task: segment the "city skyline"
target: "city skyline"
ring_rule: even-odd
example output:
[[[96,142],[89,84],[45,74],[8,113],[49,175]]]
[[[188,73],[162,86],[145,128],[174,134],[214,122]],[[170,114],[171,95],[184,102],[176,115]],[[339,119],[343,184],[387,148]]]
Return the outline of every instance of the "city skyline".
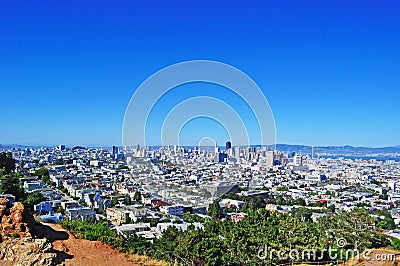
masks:
[[[1,144],[72,145],[121,145],[121,133],[125,110],[132,95],[143,81],[157,71],[169,65],[186,60],[203,59],[217,60],[241,69],[257,83],[267,98],[275,118],[277,133],[277,143],[300,144],[319,146],[353,146],[382,147],[399,145],[400,126],[396,123],[400,108],[397,102],[400,96],[398,70],[400,38],[399,33],[398,2],[376,3],[369,1],[347,3],[342,5],[310,1],[304,4],[272,3],[254,3],[257,7],[240,4],[213,3],[212,10],[205,3],[196,7],[179,3],[154,5],[147,3],[112,5],[104,2],[80,3],[77,10],[74,3],[1,3],[0,22],[3,41],[0,45],[1,66],[0,83],[5,113],[0,138]],[[237,107],[244,117],[252,116],[234,95],[222,90],[215,90],[215,86],[200,84],[190,84],[175,89],[158,103],[150,120],[156,129],[163,117],[179,101],[203,93],[224,100]],[[190,123],[182,132],[182,144],[195,144],[202,135],[202,128],[212,128],[218,144],[228,140],[222,128],[212,122],[200,119]]]

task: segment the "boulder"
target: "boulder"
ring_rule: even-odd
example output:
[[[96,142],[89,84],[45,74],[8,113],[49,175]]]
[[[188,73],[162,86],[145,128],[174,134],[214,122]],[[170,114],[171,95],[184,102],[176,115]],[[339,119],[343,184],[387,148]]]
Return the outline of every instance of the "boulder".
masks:
[[[36,239],[31,235],[31,233],[35,224],[33,216],[26,211],[24,205],[20,202],[15,202],[11,207],[8,200],[0,197],[0,265],[15,265],[19,266],[48,265],[55,265],[57,256],[53,249],[52,245],[46,238]]]

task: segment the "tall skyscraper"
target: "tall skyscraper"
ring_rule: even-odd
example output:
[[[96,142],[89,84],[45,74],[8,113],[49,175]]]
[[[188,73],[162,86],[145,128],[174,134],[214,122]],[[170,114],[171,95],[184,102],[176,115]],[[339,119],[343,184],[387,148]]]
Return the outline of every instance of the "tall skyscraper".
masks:
[[[312,146],[312,154],[311,158],[314,159],[315,153],[315,148],[316,147]]]
[[[118,153],[118,148],[116,146],[112,146],[112,153],[113,155]]]
[[[267,151],[266,154],[265,159],[266,167],[270,168],[271,167],[274,165],[274,151]]]
[[[216,154],[220,153],[219,152],[219,149],[217,145],[217,143],[215,143],[214,152]]]
[[[231,149],[232,145],[230,141],[227,141],[226,144],[226,150]]]
[[[296,166],[301,166],[302,164],[302,156],[297,154],[293,157],[293,164]]]

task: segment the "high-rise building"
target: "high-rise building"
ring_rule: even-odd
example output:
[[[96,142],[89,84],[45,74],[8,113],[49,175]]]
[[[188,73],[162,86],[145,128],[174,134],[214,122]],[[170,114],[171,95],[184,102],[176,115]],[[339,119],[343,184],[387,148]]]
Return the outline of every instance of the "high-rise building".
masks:
[[[227,141],[226,144],[226,150],[227,150],[231,149],[232,145],[230,141]]]
[[[214,161],[219,163],[224,162],[225,162],[225,161],[227,158],[227,154],[223,152],[218,152],[215,156],[215,157]]]
[[[118,148],[116,146],[112,146],[112,153],[113,155],[118,153]]]
[[[312,146],[312,154],[311,158],[314,159],[315,157],[315,148],[316,147]]]
[[[220,153],[219,152],[219,149],[217,145],[217,143],[215,143],[214,152],[216,154]]]
[[[267,151],[266,154],[265,159],[266,167],[270,168],[271,167],[274,165],[274,151]]]
[[[66,150],[65,149],[65,145],[59,145],[59,147],[58,147],[60,151]]]
[[[296,166],[301,166],[302,164],[302,156],[297,154],[293,157],[293,164]]]
[[[241,148],[237,146],[235,147],[234,148],[234,155],[238,161],[239,159],[240,161],[241,153]]]

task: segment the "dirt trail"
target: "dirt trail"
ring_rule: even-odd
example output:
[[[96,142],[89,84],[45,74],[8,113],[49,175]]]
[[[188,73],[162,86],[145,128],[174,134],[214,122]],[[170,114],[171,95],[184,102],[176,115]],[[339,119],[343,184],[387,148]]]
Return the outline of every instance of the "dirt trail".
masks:
[[[60,225],[54,224],[44,224],[39,229],[53,244],[54,249],[60,253],[60,265],[73,266],[105,266],[116,265],[120,266],[127,265],[151,265],[155,266],[160,265],[167,265],[165,264],[148,258],[144,256],[132,255],[126,255],[107,245],[99,241],[91,241],[82,239],[78,239],[64,229]]]

